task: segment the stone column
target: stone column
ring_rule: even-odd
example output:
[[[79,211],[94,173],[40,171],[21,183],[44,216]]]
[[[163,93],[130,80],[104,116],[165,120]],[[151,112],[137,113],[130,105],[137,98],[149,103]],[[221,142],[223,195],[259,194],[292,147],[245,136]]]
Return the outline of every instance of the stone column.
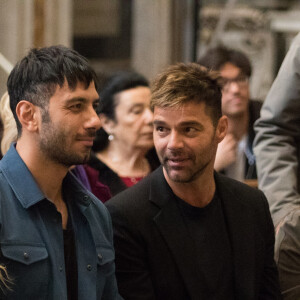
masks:
[[[150,0],[133,0],[133,14],[132,18],[133,22],[132,35],[132,67],[137,71],[143,74],[150,79],[151,79],[160,71],[169,64],[181,61],[187,62],[193,60],[194,34],[194,13],[193,8],[196,0]]]
[[[1,47],[0,50],[2,55],[13,65],[32,47],[33,43],[33,0],[0,0],[0,43]],[[8,75],[4,69],[0,67],[0,97],[6,91],[6,83]]]
[[[133,14],[132,16],[133,20],[132,37],[132,67],[137,71],[143,74],[150,79],[165,66],[171,63],[171,56],[172,48],[171,50],[172,39],[171,16],[172,0],[134,0],[133,5]]]
[[[44,36],[44,46],[47,46],[60,44],[65,46],[72,47],[73,27],[73,0],[45,0],[45,16],[44,25],[45,29]]]
[[[72,46],[72,0],[0,0],[0,51],[3,56],[14,65],[15,63],[27,53],[29,49],[35,46],[47,46],[57,44],[62,44],[68,46]],[[8,75],[4,69],[0,67],[0,97],[6,89],[6,83]],[[45,11],[39,12],[36,8],[40,8]]]

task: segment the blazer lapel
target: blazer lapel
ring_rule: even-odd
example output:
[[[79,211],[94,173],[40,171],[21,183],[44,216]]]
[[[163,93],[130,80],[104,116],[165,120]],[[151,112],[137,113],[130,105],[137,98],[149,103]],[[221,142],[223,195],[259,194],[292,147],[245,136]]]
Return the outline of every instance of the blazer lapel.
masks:
[[[238,195],[229,187],[227,182],[223,183],[223,179],[224,178],[215,173],[216,184],[218,193],[223,205],[226,220],[228,228],[229,236],[232,248],[234,275],[235,289],[236,299],[254,299],[255,295],[255,249],[255,234],[252,228],[249,226],[255,219],[248,207],[241,202]]]
[[[192,238],[191,238],[175,201],[174,196],[170,188],[164,178],[162,170],[160,176],[156,176],[154,180],[151,183],[151,191],[150,200],[162,208],[153,219],[167,244],[178,268],[191,299],[199,299],[199,295],[201,294],[201,289],[205,287],[204,278],[200,273],[195,260],[196,256],[196,252]]]

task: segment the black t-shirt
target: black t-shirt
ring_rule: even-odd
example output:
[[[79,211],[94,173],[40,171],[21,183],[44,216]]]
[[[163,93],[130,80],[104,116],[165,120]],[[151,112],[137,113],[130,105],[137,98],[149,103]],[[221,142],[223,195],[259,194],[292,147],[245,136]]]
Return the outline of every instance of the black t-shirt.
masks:
[[[199,299],[234,299],[234,291],[233,268],[232,252],[222,205],[219,198],[216,193],[211,202],[206,206],[202,208],[192,206],[176,196],[177,202],[185,223],[193,241],[196,251],[195,263],[198,267],[204,281],[198,283],[203,285],[203,295],[199,295]]]
[[[68,300],[77,300],[78,298],[78,276],[77,265],[76,250],[75,245],[74,232],[72,227],[72,223],[70,219],[70,214],[68,220],[67,229],[63,230],[64,244],[64,256],[65,260],[66,278],[67,284]]]

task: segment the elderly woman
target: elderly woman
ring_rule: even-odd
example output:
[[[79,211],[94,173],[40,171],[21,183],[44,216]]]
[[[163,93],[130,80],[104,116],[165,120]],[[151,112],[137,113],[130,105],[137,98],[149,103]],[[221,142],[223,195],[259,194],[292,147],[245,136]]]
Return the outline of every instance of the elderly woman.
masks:
[[[98,132],[96,140],[94,144],[94,153],[91,158],[89,165],[99,171],[99,180],[110,188],[112,196],[131,186],[143,178],[159,165],[159,162],[153,147],[153,129],[152,120],[153,116],[150,107],[150,99],[151,95],[148,81],[142,75],[132,72],[117,72],[108,82],[100,94],[100,106],[99,115],[102,123],[102,127]]]

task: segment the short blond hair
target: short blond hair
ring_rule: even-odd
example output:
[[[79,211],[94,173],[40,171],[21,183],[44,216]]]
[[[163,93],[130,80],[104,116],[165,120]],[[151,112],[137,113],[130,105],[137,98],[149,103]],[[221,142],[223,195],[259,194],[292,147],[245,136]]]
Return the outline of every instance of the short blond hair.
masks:
[[[12,111],[11,112],[9,97],[7,92],[5,92],[0,101],[0,118],[2,122],[3,126],[3,134],[1,142],[1,152],[3,156],[8,150],[12,142],[16,142],[18,134],[16,124]]]
[[[195,63],[179,63],[170,66],[166,69],[153,80],[151,87],[152,96],[150,105],[153,111],[155,106],[163,108],[166,107],[179,107],[189,101],[202,102],[206,103],[207,112],[210,116],[215,126],[218,122],[219,118],[222,116],[221,103],[222,94],[221,79],[218,72],[208,70],[208,69]]]

